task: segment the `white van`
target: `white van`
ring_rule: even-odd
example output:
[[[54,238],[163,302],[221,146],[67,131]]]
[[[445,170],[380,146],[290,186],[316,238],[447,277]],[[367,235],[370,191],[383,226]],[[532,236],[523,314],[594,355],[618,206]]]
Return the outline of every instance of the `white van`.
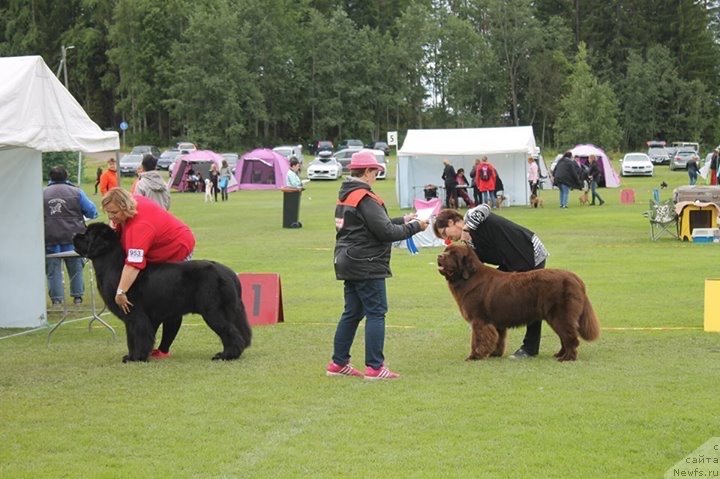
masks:
[[[287,145],[281,145],[273,148],[273,152],[274,151],[280,154],[285,157],[289,160],[294,156],[300,162],[301,168],[304,161],[302,150],[302,145],[289,146]]]

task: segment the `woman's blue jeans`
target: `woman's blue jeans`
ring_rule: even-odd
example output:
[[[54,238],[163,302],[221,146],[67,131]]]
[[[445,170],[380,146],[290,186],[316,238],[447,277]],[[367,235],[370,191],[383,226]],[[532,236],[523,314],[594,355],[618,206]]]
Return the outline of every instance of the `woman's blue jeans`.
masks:
[[[566,207],[568,206],[569,198],[570,187],[568,185],[560,183],[558,187],[559,187],[560,193],[560,206],[562,207]]]
[[[385,279],[378,279],[354,281],[346,280],[344,284],[344,291],[345,307],[337,326],[334,339],[334,350],[332,358],[336,364],[343,366],[350,362],[350,352],[357,329],[362,318],[366,317],[365,332],[365,364],[376,369],[382,366],[384,362],[385,315],[388,309]]]

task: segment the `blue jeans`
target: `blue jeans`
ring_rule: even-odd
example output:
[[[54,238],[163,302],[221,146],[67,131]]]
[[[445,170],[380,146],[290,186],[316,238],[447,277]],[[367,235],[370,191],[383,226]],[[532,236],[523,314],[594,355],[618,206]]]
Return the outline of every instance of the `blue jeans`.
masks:
[[[597,183],[594,179],[590,182],[590,186],[592,195],[591,204],[595,204],[596,197],[600,203],[604,203],[604,201],[596,191],[597,187]]]
[[[70,258],[46,258],[46,271],[49,295],[52,301],[63,301],[64,297],[62,263],[64,260],[70,280],[70,295],[73,297],[82,297],[84,293],[83,266],[83,260],[79,257],[74,257]]]
[[[492,207],[496,206],[496,199],[495,192],[493,191],[483,191],[481,192],[482,202],[485,204]]]
[[[558,186],[560,191],[560,206],[562,207],[566,207],[568,206],[569,198],[570,187],[568,185],[560,183]]]
[[[688,171],[689,179],[689,184],[691,185],[695,185],[697,182],[697,175],[698,177],[697,171]]]
[[[359,324],[364,315],[366,319],[365,330],[365,364],[376,369],[381,367],[384,362],[385,315],[388,309],[385,279],[372,279],[368,280],[352,281],[348,280],[344,281],[344,293],[345,307],[337,326],[334,339],[334,349],[332,359],[337,364],[343,366],[350,362],[350,350]]]

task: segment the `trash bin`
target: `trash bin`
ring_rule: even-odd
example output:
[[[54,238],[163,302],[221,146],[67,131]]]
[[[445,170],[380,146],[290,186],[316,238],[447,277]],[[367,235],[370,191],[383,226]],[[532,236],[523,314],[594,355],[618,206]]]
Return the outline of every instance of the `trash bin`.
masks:
[[[302,191],[300,190],[288,188],[283,188],[283,219],[282,224],[283,228],[301,228],[302,224],[299,220],[299,210]]]

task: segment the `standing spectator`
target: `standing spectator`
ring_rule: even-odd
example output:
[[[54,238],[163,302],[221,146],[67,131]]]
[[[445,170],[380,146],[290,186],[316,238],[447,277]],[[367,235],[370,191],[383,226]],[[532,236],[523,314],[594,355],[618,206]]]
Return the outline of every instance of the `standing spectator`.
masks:
[[[134,305],[128,301],[127,293],[132,287],[141,271],[150,263],[176,262],[190,259],[195,246],[195,239],[189,227],[152,200],[138,195],[134,196],[120,188],[113,188],[102,198],[102,207],[111,223],[118,233],[126,256],[118,285],[115,301],[126,315]],[[166,318],[163,322],[163,330],[161,342],[158,348],[152,351],[151,356],[160,359],[168,357],[170,353],[170,347],[178,332],[182,322],[182,316]]]
[[[219,184],[221,192],[221,197],[222,201],[228,200],[228,186],[232,175],[232,171],[227,162],[227,160],[223,160],[221,165],[219,181]]]
[[[474,161],[474,164],[470,173],[470,182],[472,183],[473,191],[473,198],[476,205],[481,203],[482,200],[481,195],[476,179],[477,169],[480,163],[480,159],[476,158]]]
[[[478,166],[475,180],[481,193],[481,202],[487,204],[493,207],[497,206],[495,193],[496,187],[496,174],[494,166],[488,160],[487,156],[483,156],[479,165]]]
[[[506,198],[504,194],[504,185],[496,169],[495,172],[495,189],[493,193],[496,207],[498,208],[502,207],[502,205]]]
[[[385,279],[391,277],[390,260],[392,242],[406,239],[426,228],[429,223],[418,220],[412,215],[390,219],[383,200],[372,191],[378,172],[385,169],[369,151],[362,150],[353,154],[349,165],[350,175],[341,185],[335,212],[336,240],[334,255],[334,263],[336,278],[344,281],[344,310],[339,320],[335,334],[332,360],[325,369],[328,376],[364,376],[350,364],[350,351],[360,322],[365,316],[365,379],[396,379],[400,375],[389,370],[384,364],[385,315],[388,309]]]
[[[63,166],[55,166],[50,171],[49,176],[50,180],[43,192],[45,242],[46,254],[54,254],[74,251],[72,239],[76,233],[83,233],[86,229],[84,218],[95,219],[98,215],[96,207],[81,189],[76,187],[67,180],[67,172]],[[62,276],[62,260],[58,258],[46,258],[46,267],[49,295],[53,305],[61,304],[64,300],[64,294]],[[83,260],[79,257],[63,257],[70,280],[70,294],[74,299],[74,304],[80,304],[84,293],[83,266]]]
[[[219,181],[220,175],[217,164],[213,162],[210,168],[209,173],[209,178],[211,182],[212,189],[212,193],[214,197],[216,204],[218,200],[219,185]]]
[[[94,194],[97,195],[98,191],[99,183],[100,185],[101,177],[103,172],[102,167],[98,166],[96,173],[96,182],[94,186],[95,189]]]
[[[718,185],[718,176],[717,178],[718,170],[718,166],[720,162],[720,147],[716,147],[714,151],[710,163],[710,185]]]
[[[458,168],[456,177],[457,183],[456,189],[458,197],[463,199],[465,203],[468,208],[475,206],[474,202],[470,198],[467,191],[469,186],[469,182],[464,174],[464,168]]]
[[[605,202],[597,192],[598,183],[601,176],[602,175],[596,155],[590,155],[588,159],[589,162],[588,167],[589,167],[588,174],[588,180],[592,196],[591,199],[590,205],[596,205],[596,199],[598,200],[601,207]]]
[[[539,171],[538,164],[532,156],[528,156],[528,168],[527,177],[530,189],[531,196],[537,196],[539,183]]]
[[[694,185],[697,183],[697,179],[699,171],[698,163],[694,154],[686,163],[689,180],[689,185]]]
[[[111,189],[119,186],[116,162],[114,158],[110,158],[107,163],[108,167],[106,171],[101,175],[99,183],[99,188],[101,195],[104,195]]]
[[[139,179],[136,186],[135,194],[146,197],[156,202],[166,210],[170,210],[170,204],[171,200],[169,191],[166,183],[156,169],[157,165],[157,159],[153,156],[149,154],[145,154],[141,164],[142,171],[139,175]]]
[[[554,184],[559,187],[560,195],[560,208],[568,208],[569,196],[570,189],[582,189],[582,184],[578,172],[577,164],[572,159],[572,153],[567,150],[562,156],[556,165],[554,171]]]
[[[301,165],[298,159],[292,156],[289,163],[290,167],[287,173],[286,182],[286,187],[302,190],[303,188],[302,180],[300,178],[299,173]]]
[[[548,253],[538,236],[530,230],[503,217],[492,213],[488,205],[483,204],[467,211],[464,217],[454,210],[448,209],[442,210],[435,219],[433,229],[436,236],[448,240],[464,240],[468,242],[482,262],[497,265],[500,271],[511,272],[529,271],[544,268]],[[537,356],[540,344],[542,320],[528,324],[522,346],[511,357],[519,359]]]
[[[457,203],[456,187],[457,185],[456,172],[449,160],[445,159],[443,161],[444,168],[442,176],[444,183],[446,195],[446,207],[456,207]]]

